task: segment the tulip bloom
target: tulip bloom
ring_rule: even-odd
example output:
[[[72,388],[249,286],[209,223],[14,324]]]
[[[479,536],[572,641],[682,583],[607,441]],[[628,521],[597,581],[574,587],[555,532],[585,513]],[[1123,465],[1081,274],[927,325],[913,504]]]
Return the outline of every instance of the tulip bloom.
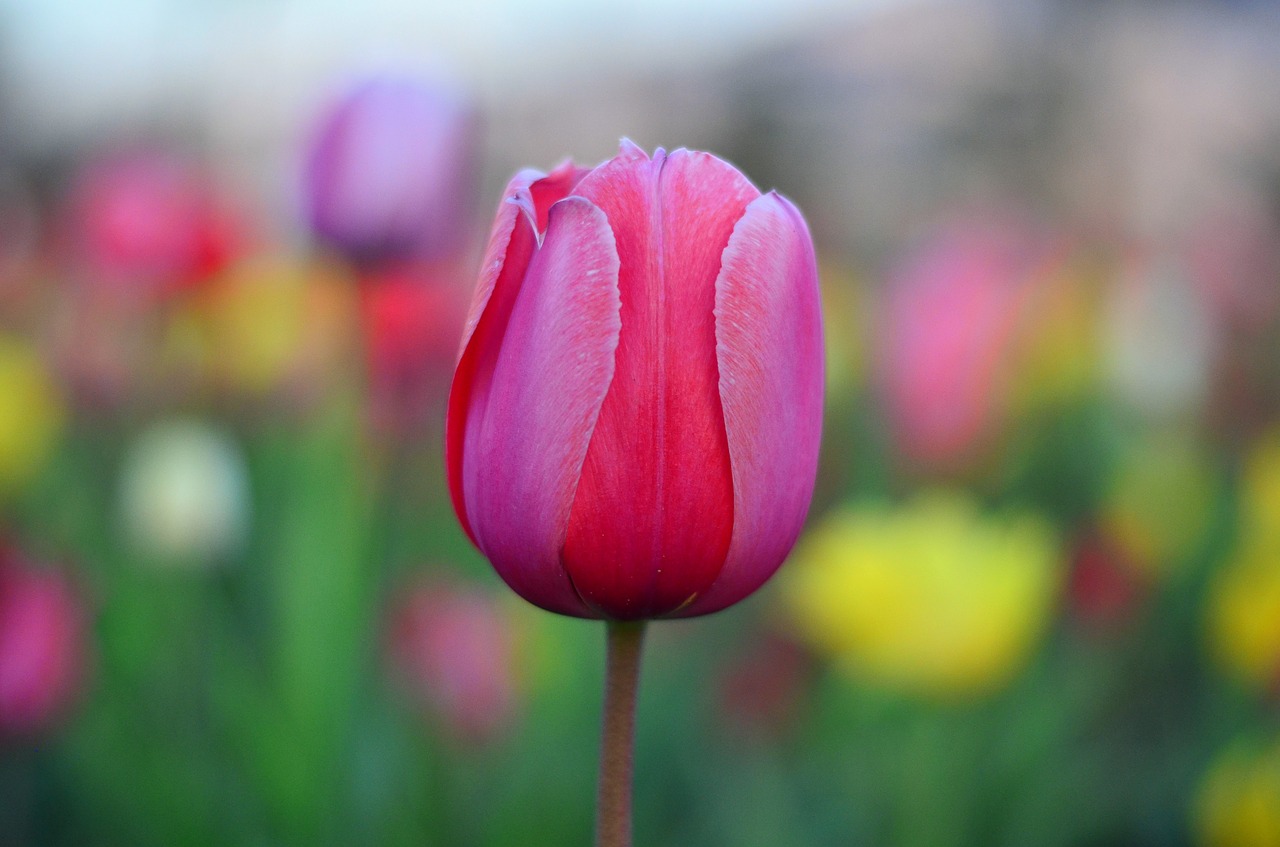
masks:
[[[11,551],[0,551],[0,735],[29,736],[47,729],[59,719],[80,691],[85,673],[87,624],[80,599],[67,578],[55,571],[39,569],[28,565]]]
[[[377,76],[361,82],[340,99],[321,117],[306,155],[302,187],[304,211],[314,235],[353,260],[366,261],[414,257],[433,258],[452,255],[465,239],[468,218],[466,201],[476,169],[477,121],[473,109],[462,95],[445,86],[410,76]]]
[[[817,467],[823,393],[823,351],[818,283],[812,241],[798,209],[776,193],[763,194],[732,166],[709,154],[681,150],[649,156],[626,141],[618,156],[588,171],[567,163],[548,175],[526,169],[514,177],[499,208],[467,323],[449,402],[446,454],[453,505],[466,532],[515,592],[544,609],[575,616],[626,620],[711,614],[750,595],[772,575],[796,541],[811,498]]]

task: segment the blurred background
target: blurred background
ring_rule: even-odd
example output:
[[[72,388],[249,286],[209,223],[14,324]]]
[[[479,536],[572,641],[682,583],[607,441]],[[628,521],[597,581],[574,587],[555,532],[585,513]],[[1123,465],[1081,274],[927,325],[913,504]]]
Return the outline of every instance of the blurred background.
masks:
[[[625,135],[643,146],[708,148],[800,203],[817,238],[827,320],[828,404],[820,479],[807,530],[789,564],[754,598],[716,617],[652,626],[639,711],[636,795],[640,845],[1280,845],[1280,10],[1266,2],[712,0],[598,7],[584,0],[448,3],[200,0],[0,1],[0,844],[259,844],[572,845],[591,841],[603,627],[537,612],[506,591],[456,526],[441,473],[443,400],[486,231],[503,184],[518,167],[604,160]]]

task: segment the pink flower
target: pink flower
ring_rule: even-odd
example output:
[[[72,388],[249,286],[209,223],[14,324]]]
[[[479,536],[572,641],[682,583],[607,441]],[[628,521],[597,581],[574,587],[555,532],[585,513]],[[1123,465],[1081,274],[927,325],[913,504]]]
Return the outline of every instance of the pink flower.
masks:
[[[304,210],[311,228],[319,238],[350,258],[364,261],[413,257],[436,258],[453,254],[467,233],[470,185],[476,173],[478,123],[472,107],[460,93],[438,83],[409,76],[386,76],[364,79],[339,98],[320,119],[306,157],[302,184]]]
[[[85,671],[86,622],[80,600],[66,578],[55,571],[31,568],[11,554],[0,553],[0,735],[29,735],[46,729],[58,720],[80,691]]]
[[[513,719],[517,698],[514,668],[514,637],[509,621],[492,598],[482,593],[424,581],[408,589],[392,611],[386,644],[393,671],[409,695],[429,707],[451,733],[466,741],[483,742],[503,730]]]
[[[70,220],[75,247],[93,281],[105,286],[139,291],[144,294],[163,294],[198,284],[217,272],[246,248],[248,239],[245,226],[203,173],[179,155],[150,151],[137,151],[104,157],[91,163],[79,176],[72,195]]]
[[[1004,381],[1031,256],[1018,234],[990,223],[983,225],[967,224],[946,230],[908,260],[891,281],[884,310],[878,369],[897,449],[918,463],[949,466],[963,463],[993,432],[1003,417]]]
[[[468,321],[449,401],[445,452],[454,507],[466,532],[515,592],[542,608],[574,616],[628,619],[708,614],[746,598],[772,575],[796,541],[813,492],[821,428],[823,352],[818,283],[812,241],[798,209],[776,193],[761,194],[737,169],[709,154],[680,150],[651,157],[626,141],[618,156],[589,171],[566,164],[548,175],[526,169],[511,181],[499,209]]]

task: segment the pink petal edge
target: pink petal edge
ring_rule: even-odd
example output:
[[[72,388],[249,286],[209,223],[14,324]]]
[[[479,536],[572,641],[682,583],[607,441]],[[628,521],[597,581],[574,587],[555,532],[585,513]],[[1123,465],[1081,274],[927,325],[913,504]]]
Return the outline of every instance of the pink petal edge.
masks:
[[[466,512],[478,545],[507,584],[525,599],[551,611],[585,617],[596,616],[583,603],[560,559],[570,512],[586,452],[613,374],[620,329],[619,262],[612,230],[604,213],[584,198],[570,196],[551,207],[546,235],[530,261],[491,375],[484,386],[477,383],[465,429],[461,467]]]
[[[753,201],[731,235],[716,283],[716,323],[719,384],[733,473],[735,516],[733,535],[724,567],[712,588],[673,616],[694,616],[717,611],[741,600],[762,586],[781,564],[798,538],[811,500],[816,474],[822,422],[824,359],[819,288],[812,240],[800,212],[786,199],[772,191]]]

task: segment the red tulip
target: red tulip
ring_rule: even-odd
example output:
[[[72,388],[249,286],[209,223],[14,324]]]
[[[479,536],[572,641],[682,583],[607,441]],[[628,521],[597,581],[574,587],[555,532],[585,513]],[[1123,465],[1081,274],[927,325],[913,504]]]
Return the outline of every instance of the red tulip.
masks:
[[[80,690],[85,666],[85,622],[80,601],[66,579],[55,571],[31,568],[0,551],[0,735],[28,735],[46,729],[58,719]]]
[[[450,375],[458,334],[465,318],[466,303],[464,291],[457,285],[453,266],[396,265],[363,275],[360,291],[365,330],[368,387],[374,420],[384,428],[399,432],[429,419],[437,422]]]
[[[513,178],[499,209],[469,316],[449,402],[446,439],[448,474],[455,510],[468,535],[517,594],[544,608],[572,616],[626,619],[707,614],[733,604],[757,590],[779,566],[799,534],[813,491],[821,429],[823,352],[818,283],[812,241],[798,209],[776,193],[762,194],[735,168],[707,153],[659,150],[652,158],[626,141],[618,156],[589,171],[566,164],[548,175],[526,169]]]

